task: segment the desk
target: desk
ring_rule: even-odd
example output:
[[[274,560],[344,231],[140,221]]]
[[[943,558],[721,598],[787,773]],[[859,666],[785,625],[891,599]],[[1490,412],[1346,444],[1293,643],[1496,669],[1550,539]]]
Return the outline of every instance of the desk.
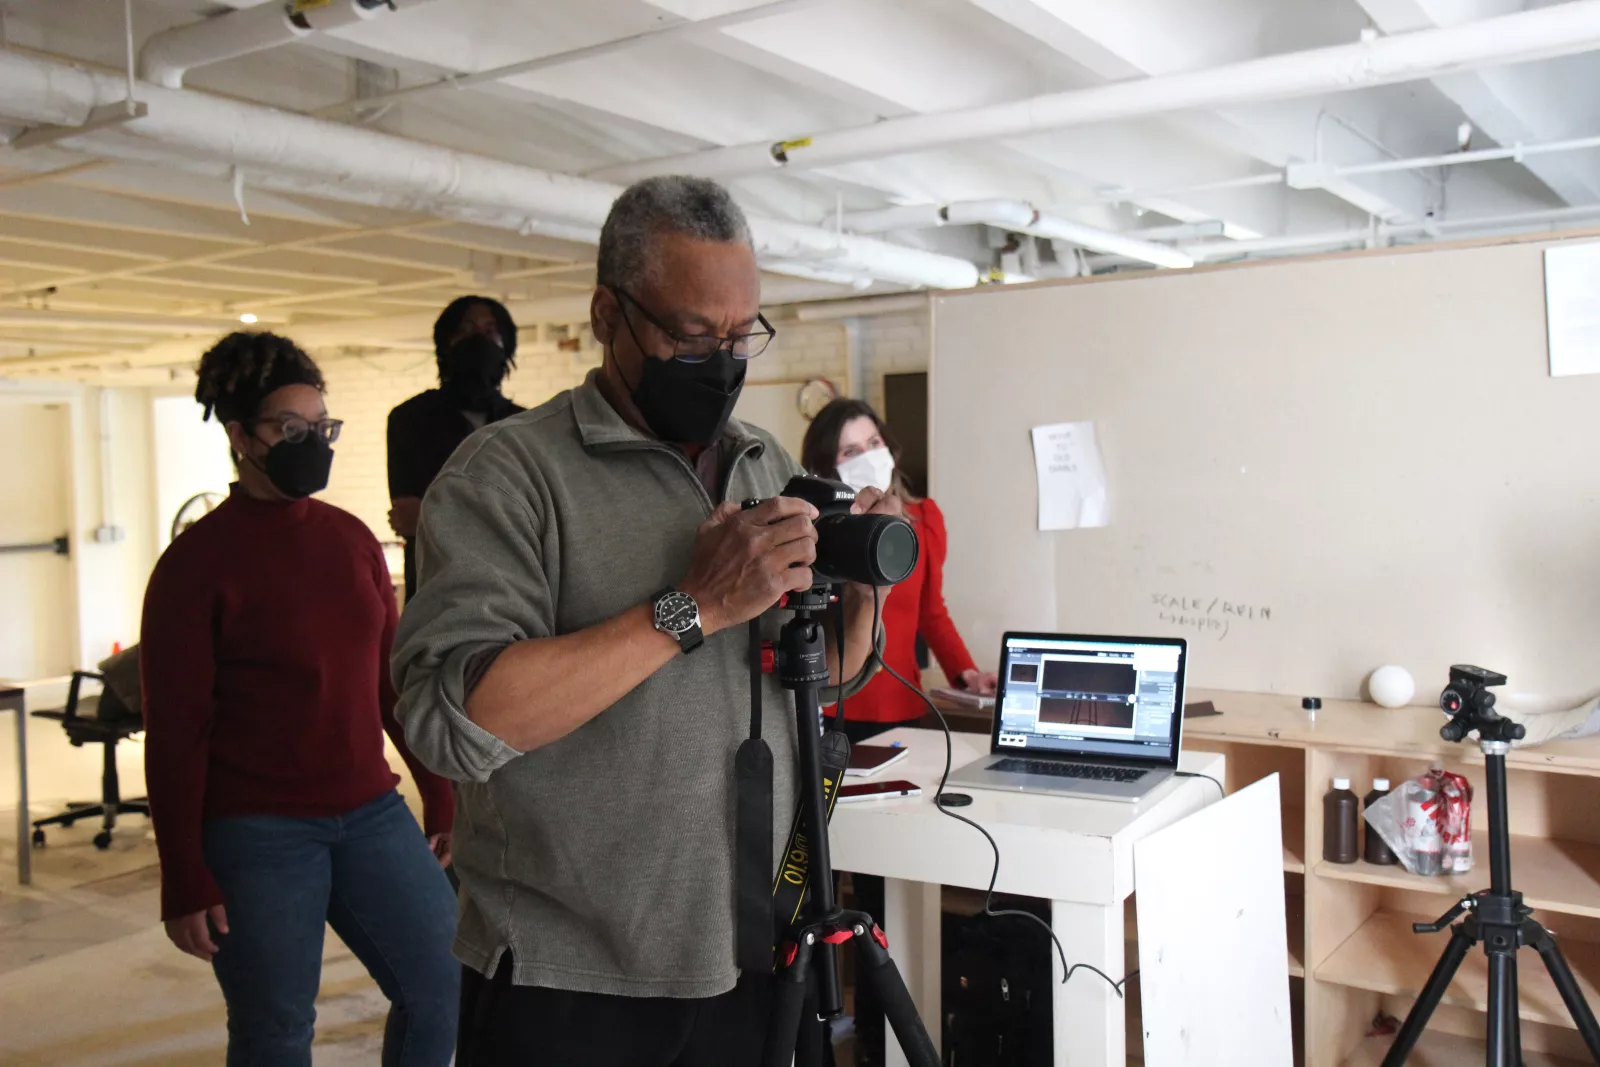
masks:
[[[996,890],[1051,900],[1052,923],[1071,963],[1089,963],[1117,979],[1124,975],[1124,902],[1134,889],[1133,842],[1219,799],[1214,785],[1204,779],[1176,779],[1138,805],[972,790],[974,803],[959,812],[984,826],[999,845],[1001,860]],[[872,740],[878,744],[905,743],[911,753],[882,775],[916,782],[925,790],[920,798],[837,806],[830,825],[831,858],[836,869],[883,876],[886,880],[884,927],[893,954],[920,1013],[939,1044],[940,994],[940,885],[987,889],[994,856],[981,834],[939,812],[932,800],[944,764],[945,744],[942,732],[899,728]],[[1126,1061],[1125,1006],[1106,983],[1082,970],[1064,987],[1057,958],[1053,1005],[1056,1067],[1123,1067]],[[1226,760],[1217,754],[1185,751],[1179,767],[1224,780]],[[955,768],[988,752],[988,738],[956,733],[952,738]],[[887,1060],[892,1067],[903,1067],[906,1061],[891,1036]]]
[[[27,774],[26,743],[27,716],[25,708],[25,694],[22,688],[0,688],[0,711],[11,711],[15,717],[16,749],[19,789],[17,820],[17,846],[18,880],[20,885],[28,885],[31,881],[31,834]]]

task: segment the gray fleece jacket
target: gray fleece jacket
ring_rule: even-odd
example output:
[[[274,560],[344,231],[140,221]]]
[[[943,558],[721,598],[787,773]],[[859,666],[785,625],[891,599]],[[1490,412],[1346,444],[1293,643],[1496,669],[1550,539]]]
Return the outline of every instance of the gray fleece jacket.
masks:
[[[696,652],[676,658],[603,713],[558,742],[521,754],[463,714],[468,672],[489,650],[587,628],[648,600],[687,572],[696,529],[714,505],[684,454],[629,427],[601,395],[595,372],[578,388],[476,433],[456,453],[427,493],[418,536],[421,588],[401,619],[393,659],[401,722],[411,748],[429,768],[460,783],[452,849],[463,890],[456,954],[467,966],[491,976],[509,949],[515,983],[594,993],[680,998],[716,996],[734,986],[733,931],[734,755],[749,728],[748,628],[736,626],[715,634]],[[723,438],[722,500],[772,497],[800,467],[769,434],[733,421]],[[766,677],[764,733],[775,755],[774,855],[780,855],[796,805],[793,697]],[[775,610],[762,620],[769,640],[786,616]],[[865,683],[866,672],[846,687],[846,696]]]

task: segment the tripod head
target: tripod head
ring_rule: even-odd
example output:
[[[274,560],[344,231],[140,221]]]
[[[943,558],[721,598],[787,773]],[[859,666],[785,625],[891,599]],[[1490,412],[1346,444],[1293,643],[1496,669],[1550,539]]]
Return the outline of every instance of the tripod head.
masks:
[[[806,590],[789,594],[783,603],[784,608],[793,612],[793,617],[781,628],[773,671],[784,688],[797,692],[810,692],[814,701],[816,692],[828,684],[829,676],[822,620],[827,608],[838,600],[839,591],[832,583],[818,582]]]
[[[1507,679],[1505,675],[1472,665],[1456,665],[1451,667],[1449,684],[1440,695],[1440,707],[1451,720],[1440,730],[1441,738],[1451,742],[1460,742],[1473,732],[1477,732],[1480,744],[1488,754],[1492,745],[1503,752],[1506,745],[1525,736],[1525,729],[1522,725],[1504,717],[1494,710],[1496,696],[1489,688],[1506,684]]]

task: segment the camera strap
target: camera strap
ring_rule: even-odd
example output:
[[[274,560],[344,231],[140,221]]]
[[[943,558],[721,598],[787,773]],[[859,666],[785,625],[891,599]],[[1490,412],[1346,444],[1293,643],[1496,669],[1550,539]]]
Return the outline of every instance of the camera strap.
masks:
[[[749,652],[751,701],[750,736],[738,747],[735,764],[736,793],[735,862],[736,925],[735,930],[736,964],[742,969],[756,974],[770,970],[772,962],[773,897],[767,888],[773,869],[773,756],[762,735],[763,654],[759,618],[749,623]]]
[[[768,967],[775,962],[776,946],[780,945],[798,920],[809,893],[811,846],[803,825],[802,805],[797,804],[782,862],[778,870],[773,891],[773,924],[769,931],[770,936]],[[824,807],[830,821],[850,758],[851,745],[845,733],[829,730],[820,739],[820,759]]]

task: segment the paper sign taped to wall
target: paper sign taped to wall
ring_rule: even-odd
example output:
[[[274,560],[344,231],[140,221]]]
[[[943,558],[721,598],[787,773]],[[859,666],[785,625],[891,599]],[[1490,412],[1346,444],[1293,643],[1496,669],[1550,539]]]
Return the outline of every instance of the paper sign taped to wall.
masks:
[[[1094,423],[1086,421],[1039,426],[1032,428],[1039,496],[1039,530],[1044,531],[1106,526],[1108,517],[1106,476],[1097,445]]]
[[[1555,246],[1544,253],[1549,365],[1551,377],[1600,373],[1600,242]]]

